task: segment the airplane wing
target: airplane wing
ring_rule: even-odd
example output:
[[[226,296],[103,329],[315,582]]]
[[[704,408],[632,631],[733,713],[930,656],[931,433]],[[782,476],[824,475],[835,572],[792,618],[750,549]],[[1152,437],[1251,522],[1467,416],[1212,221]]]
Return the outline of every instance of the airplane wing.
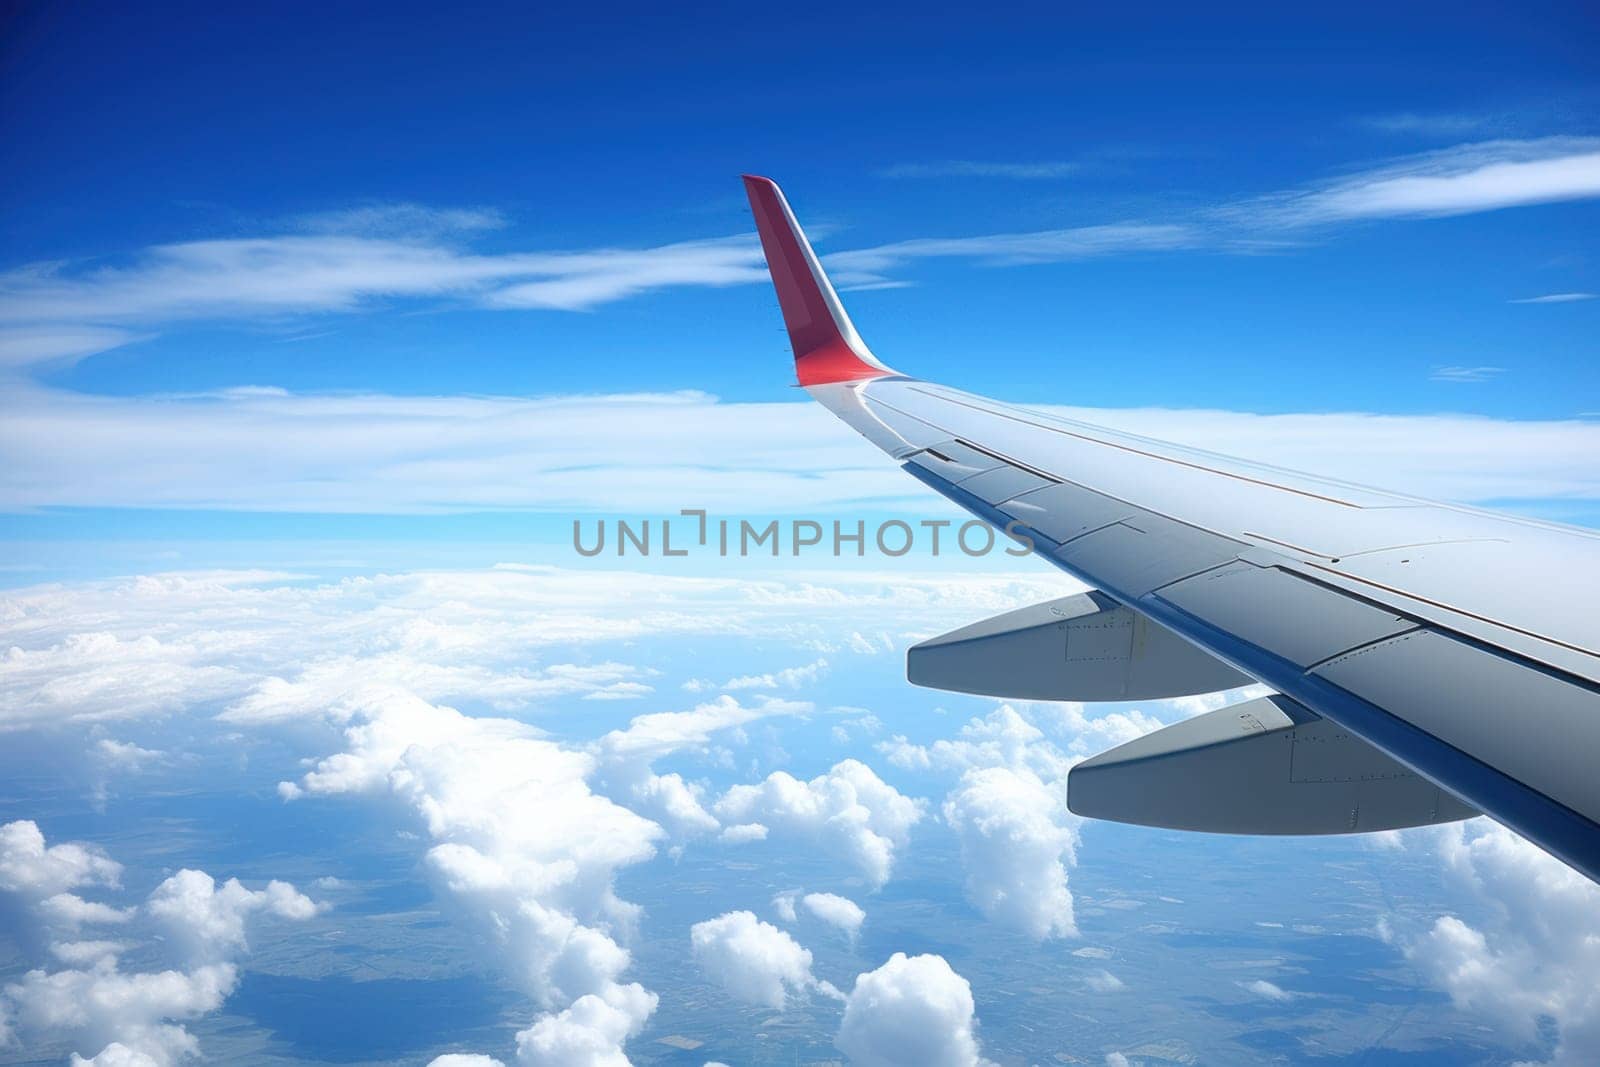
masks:
[[[1341,833],[1420,825],[1487,813],[1600,882],[1600,537],[1589,531],[1413,498],[1198,451],[991,400],[897,373],[876,359],[858,335],[777,185],[748,175],[745,184],[795,355],[799,385],[917,478],[983,520],[1031,540],[1037,554],[1096,590],[975,623],[912,648],[907,672],[912,683],[998,696],[1067,700],[1146,699],[1209,692],[1259,680],[1277,693],[1176,724],[1079,764],[1069,776],[1069,806],[1078,814],[1152,825],[1241,833]]]

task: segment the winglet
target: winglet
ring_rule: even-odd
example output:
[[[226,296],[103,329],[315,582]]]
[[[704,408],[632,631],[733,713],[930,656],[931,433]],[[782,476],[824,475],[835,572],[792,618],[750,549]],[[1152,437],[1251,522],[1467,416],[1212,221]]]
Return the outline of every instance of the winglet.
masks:
[[[768,178],[745,174],[743,179],[794,353],[799,385],[808,386],[876,378],[893,373],[876,359],[858,335],[777,184]]]

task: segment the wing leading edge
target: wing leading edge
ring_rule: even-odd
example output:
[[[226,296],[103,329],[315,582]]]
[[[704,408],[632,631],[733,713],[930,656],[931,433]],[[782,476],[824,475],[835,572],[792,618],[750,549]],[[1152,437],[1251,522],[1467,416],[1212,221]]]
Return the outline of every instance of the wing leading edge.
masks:
[[[1600,882],[1600,570],[1600,537],[1589,531],[1422,500],[1206,453],[1000,403],[891,372],[861,342],[780,191],[766,178],[744,179],[796,356],[797,377],[811,395],[929,486],[997,527],[1020,522],[1046,560],[1097,589],[1104,609],[1124,609],[1163,637],[1175,636],[1218,660],[1217,678],[1234,671],[1265,683],[1283,695],[1256,717],[1268,739],[1243,742],[1219,720],[1167,729],[1079,765],[1069,778],[1069,805],[1087,815],[1236,832],[1341,832],[1489,814]],[[913,652],[911,672],[944,687],[983,692],[986,659],[1018,653],[1027,640],[1055,656],[1048,626],[994,644],[1007,625],[997,619]],[[1171,651],[1119,659],[1129,691],[1157,691],[1205,674]],[[1040,685],[1105,685],[1104,664],[1096,668],[1039,667]],[[1376,783],[1355,791],[1297,789],[1314,753],[1321,778]],[[1070,640],[1107,635],[1080,622],[1062,627],[1063,658],[1072,659]],[[1282,807],[1262,830],[1261,803]],[[1400,782],[1419,775],[1443,793]]]

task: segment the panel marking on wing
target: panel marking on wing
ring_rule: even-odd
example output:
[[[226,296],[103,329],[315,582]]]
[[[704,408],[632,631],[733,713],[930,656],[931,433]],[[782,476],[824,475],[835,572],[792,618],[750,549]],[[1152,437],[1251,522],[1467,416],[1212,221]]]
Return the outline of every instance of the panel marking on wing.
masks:
[[[1001,511],[1059,545],[1092,530],[1101,528],[1131,517],[1138,509],[1119,501],[1070,482],[1063,482],[1032,491],[1004,502]]]
[[[1600,652],[1496,619],[1491,618],[1389,585],[1335,568],[1314,563],[1306,564],[1349,581],[1397,595],[1498,627],[1592,657],[1600,658]]]
[[[1600,823],[1600,774],[1596,770],[1596,753],[1600,753],[1600,702],[1593,690],[1436,631],[1419,629],[1348,653],[1315,667],[1312,673],[1381,708],[1392,709],[1413,726],[1533,787],[1593,822]]]
[[[1168,583],[1236,560],[1247,545],[1145,511],[1109,526],[1085,534],[1063,545],[1055,554],[1068,569],[1078,572],[1096,584],[1134,600]]]
[[[958,483],[975,475],[1004,466],[1004,461],[987,453],[979,451],[952,439],[929,446],[922,451],[908,457],[909,461],[951,483]]]
[[[991,504],[998,504],[1024,493],[1041,488],[1054,483],[1033,473],[1008,464],[965,479],[959,483],[962,489]]]
[[[1417,621],[1361,601],[1276,568],[1265,568],[1242,562],[1185,579],[1161,589],[1156,595],[1185,611],[1297,665],[1307,667],[1358,646],[1368,644],[1420,626]]]

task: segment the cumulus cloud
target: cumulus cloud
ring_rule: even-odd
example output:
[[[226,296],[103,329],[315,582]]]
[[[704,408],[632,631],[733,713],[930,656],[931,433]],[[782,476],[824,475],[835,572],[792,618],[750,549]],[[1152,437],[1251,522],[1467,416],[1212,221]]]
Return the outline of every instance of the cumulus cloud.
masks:
[[[628,796],[634,808],[660,820],[679,834],[716,832],[721,824],[703,806],[701,788],[676,774],[656,775],[651,767],[654,761],[684,749],[704,747],[714,734],[770,717],[804,714],[812,710],[809,703],[761,698],[748,707],[727,694],[688,711],[652,713],[636,717],[624,728],[602,736],[595,747],[601,761],[600,776]],[[729,843],[764,839],[766,830],[758,824],[746,824],[722,835],[722,840]]]
[[[254,912],[266,912],[292,921],[312,918],[319,909],[315,903],[286,882],[273,880],[262,890],[248,890],[235,878],[219,886],[207,872],[184,868],[161,883],[152,893],[145,907],[166,926],[170,937],[186,946],[193,959],[210,959],[246,950],[245,919]]]
[[[75,842],[47,845],[44,835],[36,823],[30,820],[17,820],[0,827],[0,890],[18,895],[30,902],[35,902],[81,886],[117,886],[123,867],[95,845]]]
[[[343,794],[383,794],[398,800],[422,822],[432,843],[425,857],[428,869],[468,922],[481,926],[508,974],[547,1012],[517,1037],[521,1062],[623,1064],[622,1045],[654,1010],[656,996],[636,984],[619,981],[632,959],[618,939],[636,923],[638,908],[617,898],[612,887],[617,870],[653,857],[661,827],[591,789],[597,755],[541,738],[529,727],[515,720],[471,717],[405,693],[389,692],[350,708],[345,750],[322,759],[298,781],[281,787],[286,799]]]
[[[783,669],[779,671],[755,675],[736,676],[724,682],[720,688],[731,691],[754,689],[799,688],[814,683],[828,671],[828,661],[820,658],[804,666]]]
[[[786,932],[760,920],[750,911],[735,911],[695,924],[691,930],[692,955],[701,969],[735,997],[778,1010],[785,1009],[791,998],[815,990],[830,996],[838,995],[831,985],[817,980],[812,973],[812,955]]]
[[[96,743],[94,750],[96,757],[107,767],[124,770],[135,771],[162,760],[165,756],[162,752],[145,748],[130,742],[121,742],[108,738],[103,738]]]
[[[902,767],[957,772],[961,776],[942,806],[942,815],[960,842],[968,898],[987,917],[1039,938],[1076,935],[1067,868],[1074,861],[1079,821],[1066,807],[1066,776],[1076,756],[1061,749],[1011,705],[1002,705],[985,717],[967,722],[957,738],[919,747],[898,736],[878,746],[892,762]],[[1081,743],[1084,732],[1096,729],[1076,705],[1056,711],[1058,728],[1070,724],[1080,728],[1073,740]],[[1121,714],[1121,721],[1141,728],[1160,724],[1137,713],[1137,722]]]
[[[1453,914],[1441,915],[1425,931],[1390,933],[1431,983],[1447,992],[1458,1008],[1491,1022],[1519,1041],[1534,1042],[1547,1024],[1553,1025],[1556,1041],[1547,1063],[1575,1067],[1600,1061],[1600,887],[1504,827],[1481,819],[1431,830],[1450,882],[1468,894],[1467,901],[1484,916],[1471,923]]]
[[[518,1062],[527,1067],[627,1067],[629,1061],[622,1051],[624,1043],[639,1030],[655,1009],[659,998],[635,982],[625,985],[610,985],[603,992],[586,994],[558,1013],[543,1017],[531,1027],[517,1034]]]
[[[782,920],[788,923],[795,923],[798,919],[796,908],[796,903],[802,894],[800,889],[783,891],[773,896],[772,903],[774,910]]]
[[[865,911],[858,905],[844,897],[829,893],[807,893],[800,902],[812,915],[844,932],[853,940],[858,933],[865,919]]]
[[[910,828],[922,818],[923,802],[902,795],[859,760],[845,760],[811,781],[802,781],[785,772],[775,772],[759,785],[735,785],[715,803],[715,814],[735,822],[760,822],[771,830],[796,834],[853,863],[875,888],[886,883],[892,871],[895,850],[907,844]]]
[[[1014,926],[1035,938],[1076,935],[1072,897],[1069,893],[1066,866],[1074,860],[1077,841],[1076,821],[1066,814],[1063,787],[1052,788],[1027,768],[994,766],[968,772],[943,805],[944,817],[960,841],[968,897],[989,918]]]
[[[251,913],[269,911],[290,920],[308,920],[318,907],[288,883],[273,880],[265,890],[251,891],[232,878],[220,888],[204,871],[184,870],[164,881],[137,912],[167,930],[168,940],[184,949],[180,967],[131,974],[120,969],[119,956],[132,947],[131,941],[73,940],[53,942],[50,954],[69,966],[62,970],[32,969],[0,989],[0,1019],[24,1042],[62,1043],[73,1049],[73,1063],[162,1067],[201,1054],[198,1042],[182,1023],[217,1010],[236,987],[239,973],[231,957],[245,949],[245,919]],[[48,846],[33,822],[15,822],[0,828],[0,888],[17,895],[30,919],[46,928],[93,923],[130,923],[136,910],[84,901],[68,892],[43,893],[90,884],[114,886],[121,867],[95,847],[74,841]]]
[[[744,823],[727,827],[719,834],[719,840],[727,844],[742,844],[765,840],[769,832],[767,827],[759,823]]]
[[[859,975],[846,1001],[844,1014],[835,1044],[858,1067],[892,1067],[912,1063],[933,1067],[979,1067],[989,1062],[982,1058],[976,1032],[975,1007],[969,983],[952,969],[943,956],[931,955],[908,956],[897,952],[878,969]]]
[[[218,1010],[237,985],[238,973],[231,963],[208,964],[189,971],[170,970],[130,974],[119,972],[111,961],[103,961],[90,970],[30,971],[3,990],[20,1034],[65,1042],[86,1049],[100,1049],[90,1061],[97,1064],[137,1064],[161,1067],[200,1054],[199,1043],[181,1023]]]

